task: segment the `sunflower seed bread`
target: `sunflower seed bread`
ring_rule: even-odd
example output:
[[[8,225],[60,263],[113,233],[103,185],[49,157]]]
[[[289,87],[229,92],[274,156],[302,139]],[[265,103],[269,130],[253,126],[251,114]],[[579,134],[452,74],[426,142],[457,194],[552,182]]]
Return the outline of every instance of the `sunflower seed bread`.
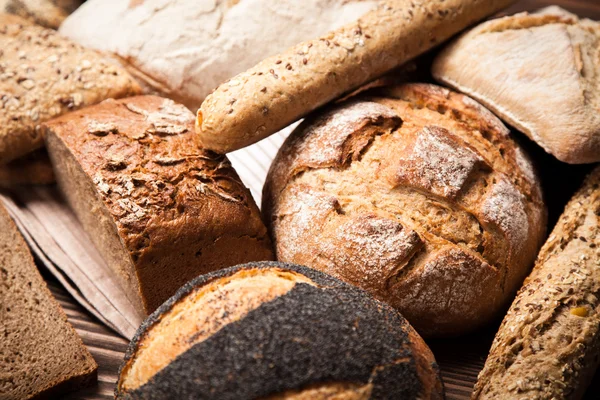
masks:
[[[434,85],[406,84],[366,92],[341,104],[332,106],[305,120],[283,144],[269,171],[263,193],[263,212],[274,242],[278,260],[309,266],[361,287],[397,308],[423,336],[444,336],[461,334],[485,325],[507,307],[532,265],[545,234],[546,214],[539,183],[529,160],[509,135],[508,129],[490,112],[468,97]]]
[[[85,106],[97,103],[108,98],[117,98],[137,94],[140,90],[139,86],[124,69],[96,51],[86,49],[61,36],[53,30],[43,28],[14,15],[0,13],[0,164],[4,164],[43,146],[43,139],[38,125],[50,119]]]
[[[588,177],[580,190],[571,200],[538,257],[534,269],[525,282],[507,314],[495,338],[487,360],[475,386],[473,399],[517,398],[522,399],[581,399],[600,362],[600,167],[597,167]]]
[[[139,96],[118,100],[108,100],[50,121],[43,126],[49,153],[61,191],[95,244],[142,315],[150,313],[187,281],[201,274],[243,262],[273,259],[271,244],[253,199],[225,157],[200,149],[194,131],[194,115],[182,105],[156,96]]]
[[[33,258],[24,240],[5,208],[0,201],[0,338],[0,399],[8,399],[58,398],[61,394],[93,384],[96,379],[97,364],[75,331],[69,323],[63,310],[48,289],[34,262]]]
[[[117,399],[270,399],[361,400],[372,399],[443,400],[443,390],[438,368],[430,349],[399,313],[360,290],[321,273],[302,266],[271,262],[260,262],[241,265],[200,277],[188,283],[144,322],[128,348],[115,392]]]

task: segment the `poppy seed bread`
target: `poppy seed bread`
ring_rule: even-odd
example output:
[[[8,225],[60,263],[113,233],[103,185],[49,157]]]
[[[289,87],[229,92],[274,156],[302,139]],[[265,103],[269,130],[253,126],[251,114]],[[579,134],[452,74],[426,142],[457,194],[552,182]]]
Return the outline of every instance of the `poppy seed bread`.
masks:
[[[129,346],[116,388],[116,399],[158,399],[166,396],[184,399],[238,399],[261,398],[274,399],[331,398],[356,399],[443,399],[442,386],[432,353],[411,326],[392,308],[373,299],[364,292],[319,272],[305,267],[271,262],[245,264],[200,277],[188,283],[144,322]]]

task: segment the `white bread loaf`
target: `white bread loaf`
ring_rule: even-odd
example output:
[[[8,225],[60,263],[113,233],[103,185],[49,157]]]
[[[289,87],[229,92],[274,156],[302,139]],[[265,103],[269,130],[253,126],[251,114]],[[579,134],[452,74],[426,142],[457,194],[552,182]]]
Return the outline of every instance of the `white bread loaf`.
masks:
[[[116,53],[140,76],[165,95],[178,101],[195,111],[209,92],[227,79],[251,67],[260,61],[295,44],[320,35],[356,19],[373,7],[377,1],[367,0],[237,0],[156,0],[134,1],[112,0],[92,0],[87,2],[66,20],[60,28],[62,34],[86,46]]]

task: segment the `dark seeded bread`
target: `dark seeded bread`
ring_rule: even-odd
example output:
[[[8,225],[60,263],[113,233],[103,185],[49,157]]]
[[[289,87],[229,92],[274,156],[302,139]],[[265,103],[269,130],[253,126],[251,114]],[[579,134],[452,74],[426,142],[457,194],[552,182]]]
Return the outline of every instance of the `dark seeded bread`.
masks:
[[[120,399],[159,399],[167,397],[182,399],[325,399],[333,396],[337,399],[443,399],[442,387],[433,355],[419,336],[395,310],[373,299],[364,292],[321,273],[307,268],[283,263],[264,262],[241,265],[197,278],[182,288],[143,323],[129,347],[116,389],[116,397]]]
[[[55,301],[38,271],[27,246],[5,209],[0,204],[0,399],[56,398],[59,394],[92,384],[96,379],[97,365],[77,334],[68,322],[67,318],[59,304]]]
[[[473,399],[581,399],[600,362],[600,166],[592,172],[580,190],[569,203],[551,235],[539,254],[536,265],[524,284],[506,316],[496,336],[484,368],[475,387]]]
[[[225,157],[201,149],[196,142],[193,114],[183,106],[157,96],[140,96],[119,100],[108,100],[98,105],[65,115],[46,124],[47,145],[62,192],[96,245],[141,313],[150,313],[187,281],[199,275],[243,262],[273,259],[270,241],[254,201]]]

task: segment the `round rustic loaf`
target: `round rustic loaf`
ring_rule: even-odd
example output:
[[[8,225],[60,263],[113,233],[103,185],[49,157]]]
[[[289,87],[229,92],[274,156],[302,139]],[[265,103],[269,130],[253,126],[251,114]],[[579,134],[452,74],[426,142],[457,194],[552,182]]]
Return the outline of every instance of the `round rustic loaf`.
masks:
[[[375,90],[330,108],[306,120],[284,143],[271,167],[263,192],[263,209],[275,242],[278,260],[301,264],[323,271],[362,288],[395,307],[425,336],[438,336],[460,334],[477,328],[496,316],[513,296],[532,264],[546,229],[546,213],[539,185],[530,162],[509,135],[507,128],[492,114],[470,98],[433,85],[408,84]]]
[[[414,330],[398,312],[360,290],[319,272],[301,266],[272,262],[261,262],[241,265],[199,277],[185,285],[142,324],[127,351],[116,389],[116,399],[158,399],[166,398],[191,399],[331,399],[443,399],[443,390],[436,363],[430,350]]]

